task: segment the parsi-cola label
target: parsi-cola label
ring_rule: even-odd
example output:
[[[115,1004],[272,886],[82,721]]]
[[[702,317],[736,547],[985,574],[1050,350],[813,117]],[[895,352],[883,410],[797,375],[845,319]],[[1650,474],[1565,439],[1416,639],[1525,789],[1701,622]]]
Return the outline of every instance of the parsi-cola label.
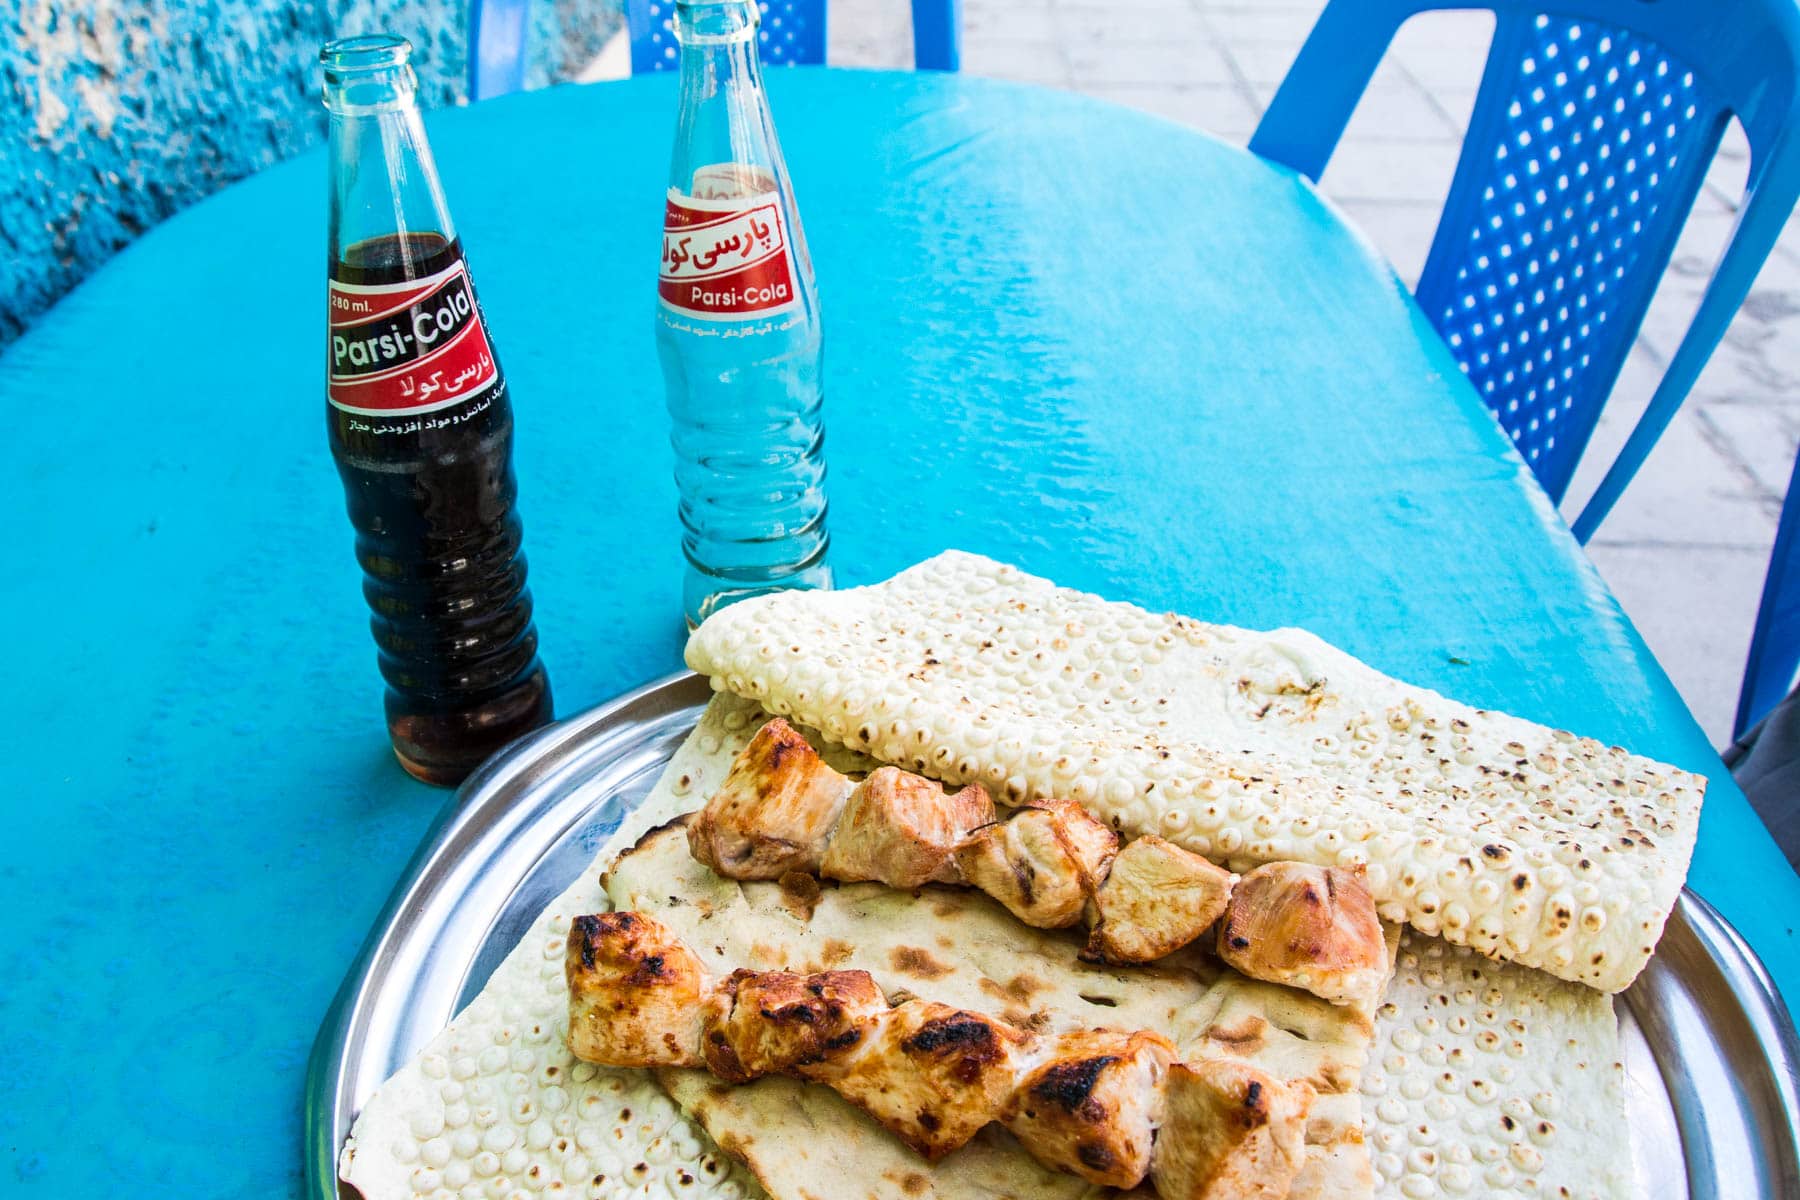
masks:
[[[715,198],[669,190],[659,281],[659,297],[669,309],[712,320],[768,316],[798,303],[791,245],[779,192],[770,191],[746,196]]]
[[[460,261],[428,277],[391,284],[361,285],[330,281],[328,399],[333,406],[346,412],[375,416],[432,412],[465,402],[494,385],[500,377],[464,262]]]

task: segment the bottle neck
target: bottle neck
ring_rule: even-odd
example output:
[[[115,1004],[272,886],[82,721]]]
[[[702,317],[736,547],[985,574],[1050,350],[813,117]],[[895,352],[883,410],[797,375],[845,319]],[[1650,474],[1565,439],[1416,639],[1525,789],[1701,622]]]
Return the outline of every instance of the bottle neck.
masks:
[[[424,272],[427,260],[456,236],[417,103],[415,78],[406,58],[411,49],[401,38],[369,37],[329,43],[321,57],[325,67],[324,103],[329,114],[330,200],[330,254],[333,265],[352,259],[355,246],[377,243],[392,246],[408,278]]]
[[[785,188],[785,173],[764,88],[758,54],[759,10],[755,0],[678,0],[675,16],[676,35],[681,47],[681,99],[670,184],[683,194],[752,195]]]

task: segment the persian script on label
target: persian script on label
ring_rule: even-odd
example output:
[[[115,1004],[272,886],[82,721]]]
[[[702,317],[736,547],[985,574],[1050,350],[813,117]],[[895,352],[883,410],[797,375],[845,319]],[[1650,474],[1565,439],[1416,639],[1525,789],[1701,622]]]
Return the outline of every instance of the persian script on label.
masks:
[[[372,416],[427,413],[464,403],[492,387],[499,379],[498,368],[463,261],[459,261],[431,276],[394,284],[360,285],[331,281],[330,294],[328,399],[340,411]]]
[[[796,305],[798,298],[791,247],[780,197],[777,192],[718,199],[686,195],[671,189],[667,205],[658,292],[663,304],[674,310],[710,320],[766,317]]]

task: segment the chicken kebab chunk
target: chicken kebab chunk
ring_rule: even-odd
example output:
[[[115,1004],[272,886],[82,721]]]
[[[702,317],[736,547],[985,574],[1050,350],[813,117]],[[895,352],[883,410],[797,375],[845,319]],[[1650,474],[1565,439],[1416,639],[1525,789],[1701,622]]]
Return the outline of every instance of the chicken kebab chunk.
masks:
[[[963,881],[955,851],[974,830],[995,823],[996,809],[985,790],[975,785],[950,794],[933,781],[886,765],[876,770],[853,789],[828,840],[821,871],[825,877],[849,882],[875,881],[900,890],[916,889],[930,882],[953,884]]]
[[[756,972],[740,969],[732,973],[706,1002],[705,1011],[700,1014],[702,1052],[707,1070],[729,1083],[742,1083],[767,1074],[797,1071],[833,1058],[841,1059],[865,1041],[868,1034],[889,1010],[887,999],[865,971],[836,971],[804,976],[782,971]]]
[[[1153,962],[1198,941],[1218,923],[1217,950],[1228,963],[1252,978],[1304,989],[1331,1001],[1373,1007],[1391,970],[1389,945],[1361,871],[1284,862],[1267,864],[1240,878],[1171,841],[1150,834],[1127,842],[1072,800],[1031,801],[1002,819],[985,790],[973,784],[953,793],[921,776],[883,765],[859,782],[836,771],[782,718],[773,718],[759,730],[687,831],[691,854],[720,875],[737,880],[775,880],[794,870],[844,882],[878,882],[907,891],[932,883],[971,885],[995,899],[1026,925],[1054,929],[1086,923],[1091,931],[1082,958],[1117,965]]]
[[[1166,1073],[1175,1056],[1173,1045],[1161,1035],[1143,1031],[1126,1033],[1088,1029],[1059,1037],[1046,1060],[1026,1077],[1013,1096],[1002,1119],[1030,1154],[1047,1164],[1105,1186],[1131,1189],[1149,1173],[1153,1143],[1162,1117]]]
[[[1301,988],[1335,1003],[1372,1003],[1386,987],[1391,970],[1384,933],[1371,895],[1358,871],[1293,862],[1268,863],[1245,874],[1235,886],[1219,929],[1217,951],[1222,960],[1252,978]]]
[[[1236,877],[1200,856],[1155,835],[1147,835],[1128,842],[1113,859],[1110,870],[1095,893],[1091,917],[1092,931],[1082,957],[1090,961],[1113,963],[1142,963],[1157,960],[1199,939],[1226,911]]]
[[[723,783],[688,830],[692,855],[724,877],[739,879],[778,879],[789,871],[818,874],[822,866],[828,839],[857,783],[831,768],[785,720],[775,719],[764,725],[734,761]]]
[[[844,1056],[803,1067],[796,1074],[826,1085],[875,1119],[921,1155],[935,1161],[966,1144],[980,1129],[998,1119],[1020,1076],[1042,1053],[1036,1037],[985,1015],[911,998],[882,1016],[863,1043]]]
[[[1184,1180],[1183,1200],[1283,1200],[1304,1163],[1306,1113],[1315,1094],[1307,1083],[1271,1086],[1265,1073],[1241,1063],[1223,1060],[1172,1064],[1164,1096],[1165,1122],[1152,1155],[1152,1177],[1168,1176]]]
[[[1072,801],[1046,801],[1020,809],[1012,817],[977,830],[955,849],[956,860],[965,880],[1003,904],[1017,919],[1036,928],[1062,928],[1078,923],[1109,872],[1120,845],[1117,835]]]
[[[578,916],[572,924],[565,957],[565,973],[571,996],[584,998],[580,1004],[571,1003],[570,1050],[580,1059],[625,1067],[702,1066],[702,1005],[713,987],[699,959],[654,919],[628,912]]]
[[[622,912],[580,917],[572,924],[564,963],[570,994],[570,1047],[578,1058],[611,1068],[702,1067],[731,1084],[780,1073],[828,1086],[930,1161],[962,1148],[987,1124],[1001,1121],[1039,1162],[1099,1185],[1130,1190],[1148,1179],[1161,1200],[1280,1200],[1292,1185],[1313,1093],[1304,1082],[1285,1082],[1249,1066],[1225,1062],[1177,1063],[1169,1040],[1153,1032],[1092,1029],[1045,1037],[985,1015],[913,997],[893,1006],[866,971],[807,973],[737,971],[718,981],[707,976],[698,957],[665,926],[643,913]]]

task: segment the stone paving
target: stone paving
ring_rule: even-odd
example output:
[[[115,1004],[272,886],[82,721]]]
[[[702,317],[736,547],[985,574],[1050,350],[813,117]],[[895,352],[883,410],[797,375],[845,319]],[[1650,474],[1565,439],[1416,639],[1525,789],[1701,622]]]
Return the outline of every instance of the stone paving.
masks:
[[[1714,741],[1728,741],[1742,669],[1782,500],[1800,439],[1800,220],[1793,221],[1687,404],[1588,549],[1603,575]],[[1248,138],[1323,6],[1322,0],[964,0],[964,71],[1070,89],[1147,111],[1241,144]],[[1488,14],[1460,12],[1419,17],[1400,30],[1322,180],[1323,189],[1374,240],[1409,284],[1417,279],[1456,160],[1492,28]],[[1635,422],[1683,332],[1734,221],[1748,158],[1735,128],[1724,145],[1564,507],[1571,520]],[[830,59],[836,65],[905,67],[911,63],[907,0],[833,0]]]

